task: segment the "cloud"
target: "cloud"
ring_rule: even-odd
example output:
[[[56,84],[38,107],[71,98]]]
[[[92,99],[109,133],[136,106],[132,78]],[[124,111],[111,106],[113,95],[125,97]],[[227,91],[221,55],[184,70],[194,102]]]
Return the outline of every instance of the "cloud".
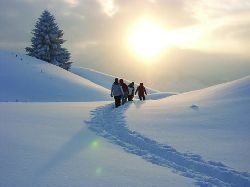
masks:
[[[201,21],[205,21],[211,19],[221,18],[223,17],[234,16],[238,14],[242,14],[242,12],[248,12],[249,14],[250,8],[250,4],[249,0],[219,0],[221,1],[213,0],[208,0],[210,1],[204,0],[198,0],[200,1],[195,0],[191,0],[189,4],[188,2],[187,5],[197,19]]]
[[[250,19],[247,21],[240,20],[242,21],[236,22],[231,22],[227,23],[222,26],[217,27],[211,32],[211,36],[210,38],[217,42],[215,43],[219,43],[218,49],[219,48],[224,49],[224,51],[229,51],[232,53],[238,53],[246,56],[250,56],[249,52],[250,44],[250,40],[249,36],[250,30]]]
[[[100,4],[103,12],[110,17],[114,16],[119,10],[119,9],[118,5],[115,4],[115,0],[98,0],[98,1]]]
[[[44,9],[48,9],[54,14],[57,21],[67,37],[68,42],[74,42],[78,40],[95,40],[101,42],[117,42],[126,29],[132,24],[134,20],[142,15],[149,14],[155,14],[154,17],[160,20],[170,27],[180,26],[193,24],[194,20],[184,12],[182,0],[171,1],[167,0],[149,1],[147,0],[143,1],[126,0],[128,1],[118,0],[70,0],[12,0],[10,1],[0,1],[0,24],[6,26],[1,28],[0,39],[8,39],[12,42],[17,37],[15,33],[19,34],[18,40],[23,39],[24,43],[31,37],[30,33],[34,26],[36,20]],[[13,33],[8,31],[16,31]]]
[[[44,9],[49,9],[55,16],[60,28],[64,30],[66,40],[69,48],[80,41],[97,41],[98,44],[103,43],[111,45],[123,45],[122,40],[128,29],[139,19],[144,16],[150,16],[164,27],[170,30],[180,29],[184,30],[193,31],[194,35],[197,34],[197,40],[189,45],[206,50],[209,48],[211,50],[215,48],[212,42],[216,41],[217,49],[223,48],[226,38],[228,42],[232,38],[238,42],[238,48],[245,48],[249,44],[247,36],[248,28],[247,23],[250,22],[250,4],[248,0],[223,0],[219,1],[213,0],[209,1],[203,0],[142,0],[138,1],[130,0],[44,0],[12,0],[10,1],[0,1],[0,24],[5,26],[1,28],[0,37],[1,41],[18,42],[23,41],[24,46],[31,37],[30,33],[34,26],[35,22]]]
[[[142,0],[138,1],[130,0],[122,1],[124,0],[117,0],[116,2],[120,8],[120,10],[117,14],[117,16],[121,15],[125,15],[131,21],[143,16],[149,16],[153,17],[160,22],[162,22],[166,27],[171,28],[177,28],[194,25],[197,21],[186,7],[185,0],[153,0],[155,1],[149,0]]]
[[[67,41],[64,45],[72,54],[72,60],[75,64],[95,69],[107,73],[133,80],[138,81],[144,80],[147,85],[163,90],[170,91],[168,90],[176,91],[174,87],[169,87],[170,83],[177,80],[181,81],[186,79],[199,80],[206,86],[231,79],[231,80],[250,73],[248,49],[250,48],[250,41],[249,37],[250,27],[250,0],[145,0],[35,0],[11,0],[9,1],[0,1],[0,48],[24,52],[24,48],[30,44],[31,32],[38,18],[44,9],[48,9],[54,15],[59,26],[64,32],[64,37]],[[197,37],[197,41],[190,41],[186,47],[193,49],[168,49],[154,66],[149,70],[156,73],[147,75],[142,69],[146,69],[146,65],[132,55],[130,50],[124,46],[124,38],[127,32],[136,21],[143,17],[150,17],[162,26],[172,31],[179,30],[178,34],[182,35],[186,35],[190,38]],[[239,55],[231,55],[236,51],[241,52]],[[218,53],[224,53],[219,56]]]
[[[75,7],[79,4],[79,0],[63,0],[68,4],[69,4],[70,7]]]

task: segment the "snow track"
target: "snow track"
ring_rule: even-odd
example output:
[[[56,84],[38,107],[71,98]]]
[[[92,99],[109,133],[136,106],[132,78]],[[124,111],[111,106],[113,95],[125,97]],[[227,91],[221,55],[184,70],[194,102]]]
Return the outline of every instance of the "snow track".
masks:
[[[126,126],[125,112],[129,106],[129,102],[119,108],[113,108],[113,104],[111,104],[97,108],[91,113],[92,117],[90,121],[88,121],[89,127],[92,131],[96,132],[96,134],[101,136],[120,146],[129,153],[133,153],[150,162],[157,165],[170,168],[175,172],[183,176],[191,178],[195,180],[195,184],[199,186],[250,186],[250,173],[238,172],[218,162],[206,161],[199,155],[179,152],[172,147],[168,145],[161,144],[142,135],[137,132],[131,130]]]

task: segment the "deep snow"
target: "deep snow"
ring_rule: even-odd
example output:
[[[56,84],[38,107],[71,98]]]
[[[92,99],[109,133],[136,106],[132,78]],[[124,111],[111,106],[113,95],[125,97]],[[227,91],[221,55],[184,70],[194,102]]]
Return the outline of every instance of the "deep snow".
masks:
[[[127,121],[128,127],[131,131],[135,131],[146,137],[154,140],[162,144],[167,144],[181,152],[199,155],[203,159],[218,162],[231,168],[235,171],[246,172],[249,176],[250,168],[250,118],[249,114],[250,108],[250,77],[245,77],[247,78],[197,91],[181,94],[157,101],[149,101],[138,106],[138,104],[131,104],[125,114]],[[245,185],[239,184],[236,186],[243,186]]]
[[[147,100],[143,102],[137,100],[115,109],[113,102],[86,102],[89,101],[110,99],[109,90],[95,84],[106,80],[101,76],[89,73],[93,77],[90,81],[54,66],[27,56],[13,53],[0,52],[0,83],[4,89],[0,90],[0,101],[30,101],[43,101],[39,103],[35,102],[0,102],[0,186],[8,187],[21,186],[146,186],[250,186],[250,119],[249,115],[250,107],[250,77],[201,90],[185,93],[161,99],[172,94],[166,93],[154,93],[146,98],[155,100]],[[44,101],[87,101],[75,103],[48,103]]]
[[[154,164],[170,168],[175,172],[195,180],[195,184],[202,186],[250,186],[250,123],[250,116],[247,114],[250,109],[250,77],[228,83],[219,85],[205,89],[191,92],[170,97],[161,100],[144,102],[136,101],[123,106],[119,109],[114,109],[109,105],[100,107],[93,111],[89,127],[99,135],[120,146],[128,152],[137,155]]]
[[[90,112],[96,108],[108,104],[100,102],[96,103],[92,102],[86,102],[84,103],[0,103],[0,186],[3,187],[42,187],[46,186],[50,187],[66,187],[92,186],[97,187],[124,186],[194,186],[192,180],[171,172],[171,170],[152,164],[135,155],[124,152],[120,147],[108,142],[100,136],[96,136],[93,132],[89,130],[86,121],[89,121]]]
[[[100,107],[92,112],[93,117],[90,122],[90,129],[97,133],[99,135],[122,147],[127,152],[137,155],[151,163],[168,168],[181,175],[195,180],[195,184],[201,186],[250,186],[250,174],[246,172],[239,172],[227,166],[220,162],[211,160],[206,160],[200,155],[189,152],[180,152],[173,147],[166,143],[159,143],[150,136],[150,133],[145,136],[140,133],[140,130],[136,131],[130,129],[125,116],[126,111],[128,108],[129,104],[123,106],[118,110],[114,109],[112,105],[108,105],[103,107]],[[134,117],[138,123],[137,125],[144,121]],[[134,104],[139,107],[140,103],[138,101]],[[202,149],[209,150],[208,147]],[[180,129],[179,133],[183,133]]]

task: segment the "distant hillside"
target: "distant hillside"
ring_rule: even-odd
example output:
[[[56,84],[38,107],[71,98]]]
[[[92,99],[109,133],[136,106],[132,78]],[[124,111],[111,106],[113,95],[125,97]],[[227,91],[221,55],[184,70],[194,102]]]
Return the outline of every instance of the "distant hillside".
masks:
[[[0,83],[1,87],[0,92],[0,101],[24,101],[22,102],[31,101],[41,102],[56,101],[72,102],[75,101],[98,101],[111,100],[110,95],[108,90],[70,72],[64,70],[58,67],[48,63],[29,56],[18,54],[14,52],[8,52],[0,51]]]
[[[105,74],[91,69],[87,68],[73,66],[70,70],[72,72],[78,75],[95,83],[104,87],[105,88],[110,90],[111,87],[113,82],[116,77],[111,75]],[[149,88],[146,87],[147,90],[149,94],[155,93],[159,93],[159,91]],[[125,83],[129,83],[133,80],[128,80],[124,79]],[[135,87],[139,85],[135,83]],[[118,78],[120,78],[119,76]]]
[[[248,99],[250,95],[250,76],[248,76],[243,78],[229,82],[220,84],[203,89],[187,92],[174,97],[175,102],[184,102],[182,101],[189,102],[207,102],[209,101],[214,102],[218,100],[221,101],[227,100],[229,101],[243,99]]]

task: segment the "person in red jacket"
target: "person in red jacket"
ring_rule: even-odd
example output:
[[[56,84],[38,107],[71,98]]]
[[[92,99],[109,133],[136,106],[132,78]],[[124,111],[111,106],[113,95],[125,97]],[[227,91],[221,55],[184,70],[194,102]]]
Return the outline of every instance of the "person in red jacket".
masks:
[[[147,93],[145,87],[144,88],[143,83],[139,83],[141,84],[137,87],[135,94],[135,96],[138,91],[139,100],[140,99],[141,100],[145,100],[145,97],[144,92],[147,96]]]
[[[125,104],[127,102],[128,94],[128,88],[127,83],[126,85],[123,81],[123,79],[120,79],[119,81],[120,85],[122,88],[124,94],[122,100],[122,104]]]

